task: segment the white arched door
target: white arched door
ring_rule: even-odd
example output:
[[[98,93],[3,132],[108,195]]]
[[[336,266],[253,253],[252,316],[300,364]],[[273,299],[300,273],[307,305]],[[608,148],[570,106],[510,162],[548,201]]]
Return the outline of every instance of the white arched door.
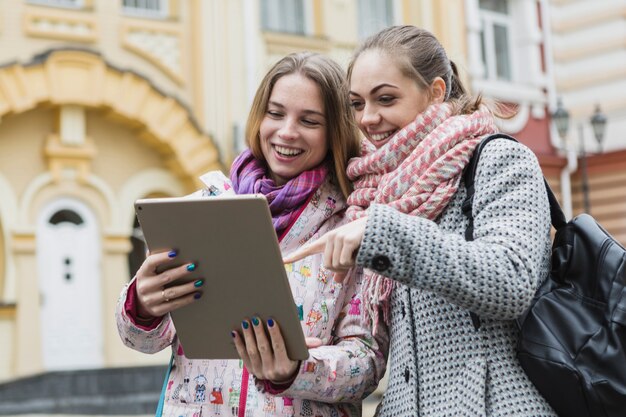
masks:
[[[46,370],[77,369],[99,367],[103,365],[103,358],[100,265],[100,255],[99,234],[94,215],[88,207],[74,199],[60,199],[48,205],[41,213],[38,220],[37,239],[38,274],[40,287],[42,337],[44,366]]]

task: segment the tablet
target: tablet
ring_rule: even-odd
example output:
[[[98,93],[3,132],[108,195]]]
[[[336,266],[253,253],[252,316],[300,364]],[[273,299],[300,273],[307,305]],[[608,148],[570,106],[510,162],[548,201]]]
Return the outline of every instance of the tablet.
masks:
[[[280,324],[289,357],[293,360],[303,360],[309,357],[301,326],[266,199],[261,195],[230,195],[205,198],[169,198],[143,199],[135,201],[135,210],[149,250],[155,252],[174,249],[179,253],[170,267],[194,261],[198,267],[184,279],[193,281],[203,277],[202,297],[190,305],[174,310],[171,315],[186,357],[193,359],[239,359],[231,334],[231,330],[240,330],[243,318],[259,317],[265,322],[270,317]]]

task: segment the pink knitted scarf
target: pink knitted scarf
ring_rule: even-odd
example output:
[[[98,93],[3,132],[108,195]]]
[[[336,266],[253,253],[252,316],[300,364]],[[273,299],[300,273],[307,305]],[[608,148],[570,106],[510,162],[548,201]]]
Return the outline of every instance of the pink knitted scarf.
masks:
[[[350,160],[346,174],[354,183],[355,190],[348,198],[347,218],[352,220],[365,216],[371,203],[386,204],[401,212],[434,220],[443,212],[458,189],[462,173],[481,137],[497,132],[492,113],[484,106],[470,115],[452,115],[452,106],[447,103],[430,106],[411,123],[394,135],[385,145],[377,150],[369,141],[363,141],[361,157]],[[379,311],[382,311],[384,323],[389,323],[390,297],[394,282],[369,270],[365,270],[364,304],[375,330],[379,321]]]

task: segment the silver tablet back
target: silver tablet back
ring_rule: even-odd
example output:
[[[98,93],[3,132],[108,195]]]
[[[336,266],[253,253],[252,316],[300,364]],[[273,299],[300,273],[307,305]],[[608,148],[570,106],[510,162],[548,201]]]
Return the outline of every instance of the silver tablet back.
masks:
[[[186,356],[193,359],[239,359],[232,339],[231,330],[241,330],[241,323],[244,318],[260,317],[264,323],[270,317],[280,324],[290,358],[294,360],[306,359],[308,355],[303,333],[287,277],[266,199],[261,194],[194,199],[184,198],[139,199],[135,204],[136,213],[150,251],[155,252],[174,249],[179,251],[173,266],[195,261],[197,269],[189,274],[189,280],[205,279],[202,298],[171,313],[176,330]]]

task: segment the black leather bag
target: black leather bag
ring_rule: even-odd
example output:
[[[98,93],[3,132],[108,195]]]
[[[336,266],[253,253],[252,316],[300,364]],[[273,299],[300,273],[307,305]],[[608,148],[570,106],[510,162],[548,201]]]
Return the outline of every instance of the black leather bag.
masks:
[[[539,288],[529,308],[517,321],[520,330],[517,355],[521,365],[530,379],[558,414],[563,417],[626,417],[626,249],[612,237],[588,214],[582,214],[567,222],[553,193],[546,182],[546,188],[550,202],[552,223],[556,230],[552,251],[551,270],[549,276]],[[475,169],[483,147],[491,140],[500,138],[514,140],[510,136],[498,134],[484,139],[477,148],[464,175],[468,197],[464,205],[464,211],[471,221],[465,238],[473,237],[473,224],[471,210]],[[480,327],[480,319],[472,312],[472,319],[476,327]]]

